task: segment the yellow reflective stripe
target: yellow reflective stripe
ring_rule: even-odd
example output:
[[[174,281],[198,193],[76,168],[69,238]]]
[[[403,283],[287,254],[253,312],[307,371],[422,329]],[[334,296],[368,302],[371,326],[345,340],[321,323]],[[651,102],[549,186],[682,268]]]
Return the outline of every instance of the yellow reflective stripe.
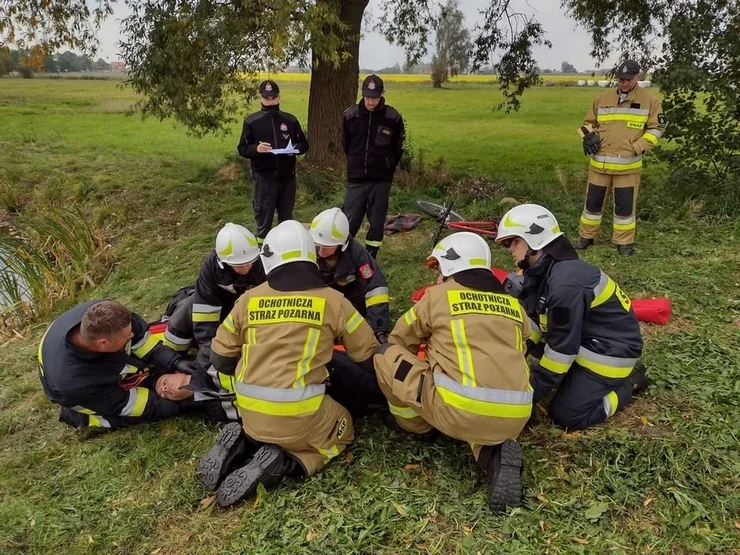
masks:
[[[451,331],[457,354],[458,362],[458,366],[462,375],[462,385],[469,386],[475,387],[477,385],[475,375],[472,356],[466,335],[464,321],[460,319],[451,320]]]
[[[335,457],[339,455],[340,451],[337,445],[335,445],[328,449],[321,448],[317,448],[320,454],[322,454],[328,461]]]
[[[487,260],[482,258],[472,258],[470,259],[469,260],[469,264],[475,266],[483,266],[487,267],[488,265]]]
[[[616,284],[611,278],[607,277],[607,283],[603,290],[598,294],[590,304],[590,308],[595,308],[606,302],[614,293],[616,289]]]
[[[586,226],[599,226],[602,220],[602,215],[594,215],[583,212],[580,218],[581,223]]]
[[[363,316],[358,312],[356,310],[346,323],[345,330],[350,334],[354,333],[360,326],[364,320]]]
[[[292,251],[288,251],[282,254],[281,256],[283,260],[288,260],[301,257],[303,251],[299,250],[294,250]]]
[[[648,132],[641,137],[654,145],[657,145],[659,141],[658,137],[652,133]]]
[[[583,357],[579,354],[574,361],[581,366],[595,373],[608,378],[619,379],[628,377],[632,373],[633,366],[628,367],[614,366],[597,362]]]
[[[249,352],[250,346],[256,344],[256,328],[247,328],[247,333],[246,342],[242,347],[242,354],[236,374],[236,379],[242,382],[244,381],[249,360]]]
[[[615,391],[610,391],[604,398],[604,407],[606,414],[607,418],[613,416],[616,412],[618,408],[618,397]]]
[[[436,386],[436,390],[446,404],[465,411],[478,415],[503,418],[528,418],[531,416],[532,404],[511,404],[499,403],[468,398],[440,386]]]
[[[619,223],[615,220],[613,223],[613,229],[619,231],[628,231],[636,228],[636,221],[634,220],[630,221],[632,222],[624,223]]]
[[[91,414],[89,417],[88,426],[95,427],[110,428],[111,426],[108,420],[100,416]]]
[[[540,366],[554,373],[559,374],[563,374],[567,372],[571,365],[571,363],[559,362],[553,360],[546,355],[543,355],[540,361]]]
[[[610,114],[598,114],[597,119],[599,123],[610,121],[620,121],[638,123],[646,124],[649,119],[649,115],[640,115],[620,113],[614,113]]]
[[[160,343],[158,337],[152,335],[146,332],[146,336],[145,340],[138,345],[132,352],[136,357],[141,358],[145,357],[149,353]]]
[[[43,376],[45,375],[43,365],[43,359],[42,350],[44,342],[48,333],[51,328],[51,325],[46,331],[42,337],[41,341],[40,341],[37,353],[37,358],[41,375]]]
[[[220,372],[217,372],[218,379],[219,383],[222,388],[232,394],[235,390],[234,383],[234,376],[227,375]]]
[[[301,358],[297,364],[296,373],[296,378],[293,384],[293,388],[305,387],[305,375],[309,373],[311,369],[311,363],[316,355],[319,337],[320,337],[320,330],[309,327]]]
[[[366,239],[365,242],[365,246],[380,247],[382,244],[382,240],[380,241],[374,241]]]
[[[545,314],[539,314],[539,325],[541,332],[543,335],[547,332],[548,322],[548,318],[547,313],[543,313]]]
[[[596,169],[610,170],[615,171],[625,171],[642,167],[642,159],[636,162],[625,164],[621,164],[605,162],[601,162],[591,159],[589,164]]]
[[[133,388],[129,393],[133,397],[121,413],[124,416],[139,417],[144,413],[149,397],[149,389],[141,387]]]
[[[95,414],[95,411],[86,408],[81,406],[76,406],[71,409],[81,413],[91,415]]]
[[[515,327],[516,335],[516,340],[517,348],[519,352],[524,352],[524,345],[522,331],[518,326]]]
[[[200,313],[192,312],[192,320],[194,323],[211,322],[218,322],[220,318],[220,314],[216,313]]]
[[[286,402],[272,401],[250,397],[242,395],[237,395],[237,403],[240,408],[272,416],[297,416],[316,412],[319,408],[323,400],[323,395],[319,395],[302,401]]]
[[[404,320],[407,325],[410,326],[417,320],[417,316],[415,312],[413,307],[412,306],[404,315]]]
[[[381,294],[375,295],[370,297],[366,299],[366,307],[374,306],[380,304],[389,303],[389,294]]]
[[[411,407],[395,405],[389,402],[388,403],[390,413],[401,418],[406,419],[411,419],[419,417],[419,413]]]
[[[232,333],[236,332],[231,312],[225,319],[222,323],[225,329]]]

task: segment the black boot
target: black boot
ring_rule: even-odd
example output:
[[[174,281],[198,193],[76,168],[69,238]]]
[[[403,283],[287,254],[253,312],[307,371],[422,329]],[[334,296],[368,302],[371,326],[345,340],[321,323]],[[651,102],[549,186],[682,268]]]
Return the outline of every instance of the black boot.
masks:
[[[625,256],[629,256],[634,254],[634,245],[632,244],[627,244],[625,245],[617,245],[617,250],[621,255]]]
[[[638,360],[629,377],[632,387],[632,396],[636,395],[646,390],[652,382],[651,381],[646,374],[644,366],[640,360]]]
[[[266,488],[270,488],[279,484],[284,477],[302,474],[302,470],[299,463],[291,457],[287,456],[279,446],[271,444],[264,444],[255,454],[251,461],[247,464],[229,474],[218,489],[216,500],[220,507],[229,507],[249,497],[255,493],[260,482]]]
[[[257,447],[251,443],[244,433],[241,424],[237,422],[230,422],[223,427],[214,444],[198,465],[196,474],[207,491],[215,491],[226,476],[235,468],[244,464],[249,456],[255,452]]]
[[[581,237],[574,245],[575,250],[585,250],[587,249],[594,244],[594,240],[592,239],[585,238]]]
[[[490,484],[489,505],[493,512],[499,513],[505,511],[506,507],[518,507],[521,503],[522,494],[521,475],[523,468],[523,464],[521,456],[521,446],[516,440],[506,440],[501,444],[494,446],[486,446],[482,448],[477,462],[479,467],[486,472]]]

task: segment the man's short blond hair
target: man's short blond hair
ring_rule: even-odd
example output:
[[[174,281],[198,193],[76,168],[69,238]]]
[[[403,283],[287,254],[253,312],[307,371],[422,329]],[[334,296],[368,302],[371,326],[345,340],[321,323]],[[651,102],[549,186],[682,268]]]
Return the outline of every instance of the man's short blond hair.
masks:
[[[84,341],[93,341],[103,338],[110,339],[114,337],[131,324],[132,319],[132,315],[131,311],[116,301],[108,300],[104,300],[89,307],[84,314],[80,326],[80,334]]]

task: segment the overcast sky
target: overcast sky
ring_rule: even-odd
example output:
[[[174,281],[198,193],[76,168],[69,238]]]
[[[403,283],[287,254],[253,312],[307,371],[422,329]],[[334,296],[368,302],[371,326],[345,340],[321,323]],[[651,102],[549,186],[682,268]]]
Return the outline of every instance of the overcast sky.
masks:
[[[589,56],[590,44],[588,34],[571,20],[566,17],[560,7],[560,0],[512,0],[512,6],[518,11],[532,15],[544,25],[548,38],[553,44],[552,48],[541,47],[535,48],[535,56],[541,68],[560,69],[562,61],[568,61],[580,71],[597,67],[595,61]],[[376,69],[391,66],[398,62],[403,64],[404,54],[402,49],[388,44],[382,36],[374,32],[366,27],[360,47],[360,68]],[[114,16],[104,24],[99,35],[101,46],[100,55],[110,61],[119,60],[116,44],[121,37],[119,20],[129,14],[124,5],[117,5]],[[477,22],[481,20],[479,13],[488,4],[488,0],[459,0],[459,6],[465,15],[467,27],[472,30]],[[372,23],[380,14],[381,0],[370,0],[366,14]]]

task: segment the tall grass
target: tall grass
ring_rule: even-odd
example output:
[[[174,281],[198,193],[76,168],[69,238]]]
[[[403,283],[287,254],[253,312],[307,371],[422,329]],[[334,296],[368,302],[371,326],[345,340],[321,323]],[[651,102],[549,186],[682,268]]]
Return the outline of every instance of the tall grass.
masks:
[[[88,288],[97,285],[107,274],[112,262],[109,247],[104,241],[101,233],[89,223],[81,209],[75,206],[67,207],[46,206],[38,208],[35,213],[17,218],[8,228],[8,232],[0,237],[0,297],[2,320],[0,324],[0,333],[12,331],[49,312],[58,301],[75,300]]]

